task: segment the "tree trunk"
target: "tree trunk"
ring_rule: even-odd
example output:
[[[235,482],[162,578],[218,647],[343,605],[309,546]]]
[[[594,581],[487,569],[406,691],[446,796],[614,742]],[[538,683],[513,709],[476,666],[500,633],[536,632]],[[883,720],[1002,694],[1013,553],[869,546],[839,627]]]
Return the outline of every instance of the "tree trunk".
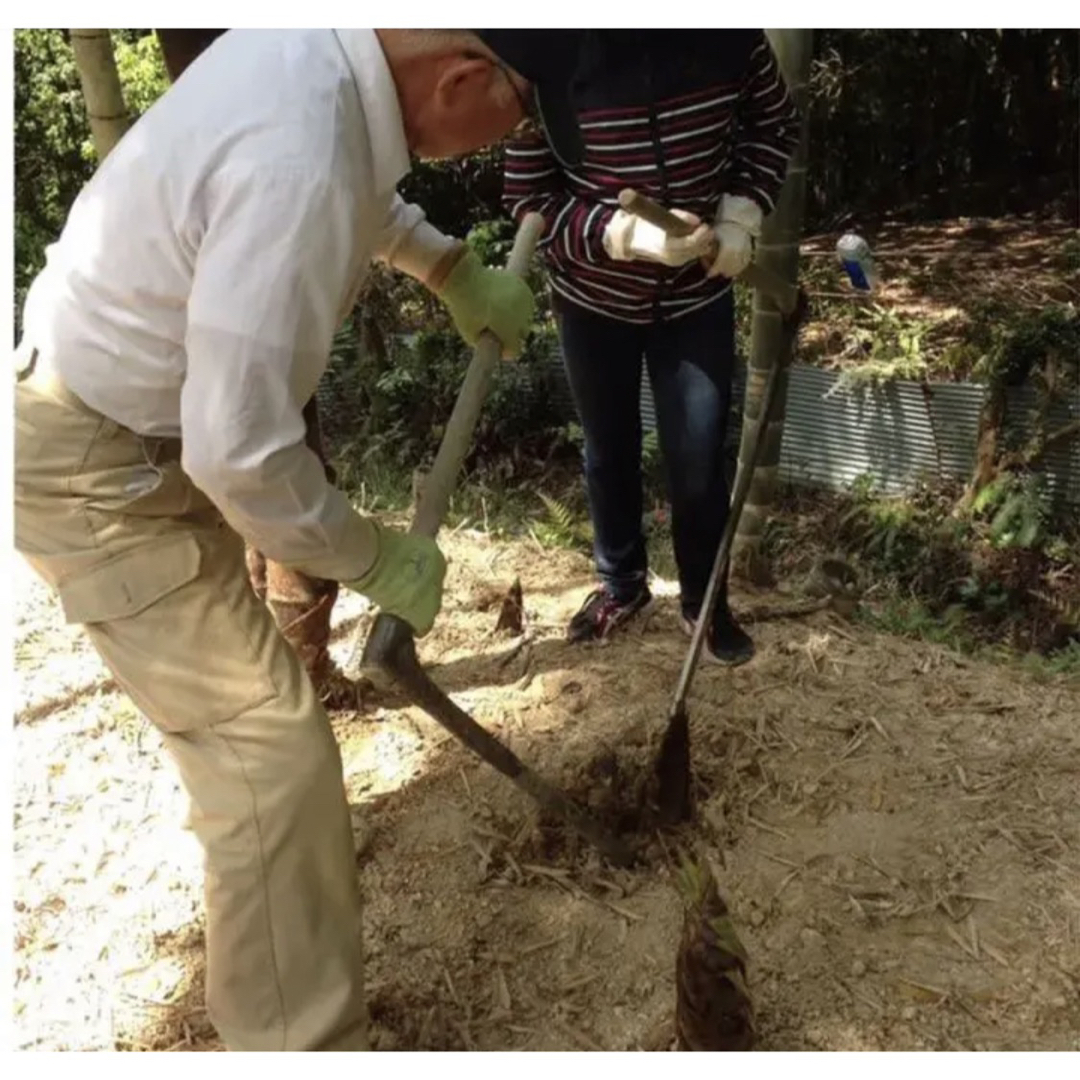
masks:
[[[335,664],[329,653],[332,611],[339,591],[338,582],[311,577],[277,564],[249,545],[246,554],[249,577],[256,594],[269,606],[283,635],[299,656],[319,695],[329,708],[355,708],[357,701],[356,689]],[[225,30],[189,29],[185,30],[156,30],[170,81],[175,82],[189,65]],[[307,444],[319,458],[331,483],[336,479],[323,448],[316,398],[312,397],[304,409]]]
[[[116,65],[111,37],[109,29],[70,29],[69,34],[87,110],[95,150],[100,164],[129,128],[130,122]]]
[[[774,211],[763,222],[756,262],[794,284],[798,277],[799,245],[805,205],[805,186],[808,140],[809,78],[813,32],[809,30],[779,30],[766,32],[802,119],[800,138]],[[774,416],[764,434],[761,453],[736,532],[732,550],[732,573],[756,584],[771,584],[772,572],[762,552],[762,538],[774,497],[779,465],[787,385],[787,371],[778,375]],[[778,359],[784,340],[781,314],[771,300],[760,292],[755,291],[750,352],[747,373],[739,467],[743,468],[750,450],[749,440],[762,409],[762,399],[769,372]]]
[[[1004,381],[999,377],[991,379],[979,417],[975,466],[964,496],[963,506],[970,506],[979,493],[995,479],[999,472],[1000,447],[1006,414],[1006,395]]]

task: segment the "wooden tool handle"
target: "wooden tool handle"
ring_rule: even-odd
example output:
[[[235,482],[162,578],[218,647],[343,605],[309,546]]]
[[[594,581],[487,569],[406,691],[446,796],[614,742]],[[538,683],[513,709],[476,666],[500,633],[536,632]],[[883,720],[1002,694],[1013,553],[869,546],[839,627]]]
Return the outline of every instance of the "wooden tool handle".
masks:
[[[684,237],[691,234],[696,227],[646,196],[628,188],[620,192],[619,203],[623,210],[638,216],[674,237]],[[738,276],[753,288],[767,295],[786,317],[796,310],[798,296],[798,288],[753,262]]]
[[[436,536],[442,524],[486,397],[492,375],[501,355],[501,343],[492,333],[485,331],[478,340],[431,470],[423,480],[416,510],[410,531],[432,537]],[[532,212],[523,219],[505,269],[518,276],[525,275],[545,225],[543,216]]]
[[[630,188],[621,190],[619,197],[619,205],[628,213],[633,214],[661,229],[667,234],[674,237],[685,237],[694,232],[697,227],[648,197]]]

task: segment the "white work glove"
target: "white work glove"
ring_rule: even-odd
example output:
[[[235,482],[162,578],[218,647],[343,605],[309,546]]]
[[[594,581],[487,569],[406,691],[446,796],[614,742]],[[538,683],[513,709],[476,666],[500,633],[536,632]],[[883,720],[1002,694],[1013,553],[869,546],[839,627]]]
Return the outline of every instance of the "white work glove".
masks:
[[[712,230],[717,246],[716,254],[707,270],[707,277],[711,278],[721,275],[728,278],[735,278],[744,271],[752,259],[755,241],[760,234],[763,215],[760,206],[752,199],[742,196],[725,194],[721,201]]]
[[[602,237],[605,250],[613,260],[622,261],[641,260],[655,262],[671,267],[682,266],[701,258],[709,249],[713,241],[713,229],[692,213],[675,209],[672,213],[698,228],[687,237],[673,237],[638,216],[620,209],[615,212]]]

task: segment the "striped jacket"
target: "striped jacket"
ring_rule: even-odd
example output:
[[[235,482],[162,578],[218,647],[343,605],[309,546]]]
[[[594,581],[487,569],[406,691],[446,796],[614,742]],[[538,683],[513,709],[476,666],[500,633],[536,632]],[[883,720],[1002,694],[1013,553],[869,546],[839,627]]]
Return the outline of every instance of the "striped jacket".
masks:
[[[798,138],[798,116],[762,30],[624,31],[594,31],[575,94],[585,145],[584,161],[573,170],[562,167],[538,130],[516,136],[506,148],[503,203],[518,222],[529,211],[541,212],[547,224],[541,243],[553,290],[575,304],[624,321],[643,323],[692,312],[729,291],[732,282],[720,276],[710,280],[698,261],[676,269],[644,261],[616,262],[605,253],[602,238],[623,187],[631,186],[671,208],[686,209],[711,222],[725,193],[752,197],[768,215],[774,205]]]

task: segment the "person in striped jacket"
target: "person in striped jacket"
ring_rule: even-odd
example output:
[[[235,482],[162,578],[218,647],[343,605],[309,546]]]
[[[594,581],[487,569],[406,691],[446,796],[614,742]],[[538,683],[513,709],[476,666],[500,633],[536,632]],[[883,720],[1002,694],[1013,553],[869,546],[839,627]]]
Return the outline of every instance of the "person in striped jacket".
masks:
[[[655,402],[659,441],[666,468],[684,630],[693,632],[730,504],[723,462],[735,347],[732,281],[750,261],[763,218],[774,206],[798,138],[798,115],[767,40],[761,30],[592,31],[575,83],[575,102],[584,147],[575,160],[556,153],[539,126],[520,131],[507,144],[503,201],[516,221],[532,210],[544,215],[547,227],[541,242],[567,376],[585,436],[584,469],[600,583],[570,622],[567,636],[574,641],[604,637],[651,602],[642,519],[640,388],[644,358]],[[711,658],[735,665],[753,657],[754,644],[729,611],[726,574],[706,641]],[[631,186],[698,226],[689,237],[674,239],[618,206],[618,194]]]

